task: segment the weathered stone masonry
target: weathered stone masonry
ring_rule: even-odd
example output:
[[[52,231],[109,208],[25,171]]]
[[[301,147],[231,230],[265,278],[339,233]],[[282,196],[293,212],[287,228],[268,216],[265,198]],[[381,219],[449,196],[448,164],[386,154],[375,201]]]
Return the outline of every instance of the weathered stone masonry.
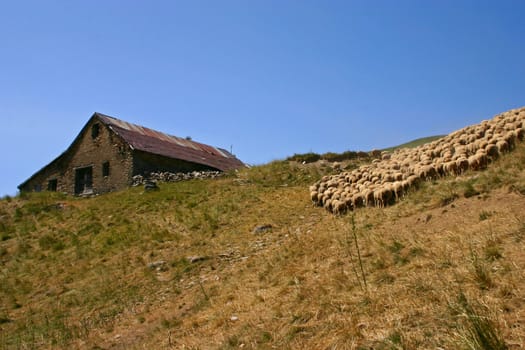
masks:
[[[217,170],[229,170],[243,166],[243,163],[224,150],[182,139],[129,123],[97,113],[95,113],[81,131],[69,148],[62,154],[19,186],[20,191],[56,191],[79,195],[85,195],[103,193],[121,189],[132,186],[133,176],[144,175],[154,172],[183,172]]]
[[[132,170],[132,150],[105,125],[92,118],[79,135],[68,151],[64,153],[19,187],[21,191],[33,191],[52,190],[74,194],[103,193],[126,187],[131,184]],[[81,188],[76,180],[83,183],[79,176],[88,176],[88,183]],[[98,135],[92,134],[93,128],[98,129]],[[106,174],[102,174],[104,165],[106,164]]]

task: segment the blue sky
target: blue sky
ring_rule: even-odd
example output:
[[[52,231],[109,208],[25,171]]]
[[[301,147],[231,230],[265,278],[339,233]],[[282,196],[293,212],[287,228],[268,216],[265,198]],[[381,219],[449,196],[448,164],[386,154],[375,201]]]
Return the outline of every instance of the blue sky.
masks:
[[[298,153],[373,149],[395,145],[420,137],[446,133],[491,117],[500,112],[525,105],[525,1],[442,0],[310,1],[199,1],[135,1],[131,0],[53,1],[22,1],[0,1],[0,145],[2,152],[0,167],[0,194],[15,194],[18,185],[65,150],[92,114],[96,111],[182,137],[191,136],[194,140],[229,149],[247,164],[262,164]]]

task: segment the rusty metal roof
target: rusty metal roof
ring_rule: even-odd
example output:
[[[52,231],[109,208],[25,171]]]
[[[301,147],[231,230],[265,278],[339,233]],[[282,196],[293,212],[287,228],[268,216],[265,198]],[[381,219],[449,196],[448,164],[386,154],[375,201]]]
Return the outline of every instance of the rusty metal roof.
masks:
[[[141,126],[130,123],[99,113],[94,114],[99,120],[110,128],[134,149],[145,152],[158,155],[204,165],[223,171],[233,170],[245,166],[242,162],[231,153],[223,149],[207,145],[187,139],[171,135]]]

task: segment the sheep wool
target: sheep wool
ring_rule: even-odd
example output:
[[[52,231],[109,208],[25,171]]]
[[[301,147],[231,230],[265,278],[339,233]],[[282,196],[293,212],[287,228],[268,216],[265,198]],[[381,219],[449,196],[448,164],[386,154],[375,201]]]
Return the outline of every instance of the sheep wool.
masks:
[[[521,142],[525,137],[525,107],[498,114],[490,120],[483,120],[481,123],[463,128],[435,141],[411,149],[407,148],[398,149],[391,153],[382,152],[379,159],[351,171],[324,177],[309,188],[311,201],[316,205],[323,207],[337,215],[364,206],[384,207],[395,203],[408,191],[422,181],[426,181],[440,176],[459,175],[468,170],[482,170],[503,153],[513,151],[517,142]]]

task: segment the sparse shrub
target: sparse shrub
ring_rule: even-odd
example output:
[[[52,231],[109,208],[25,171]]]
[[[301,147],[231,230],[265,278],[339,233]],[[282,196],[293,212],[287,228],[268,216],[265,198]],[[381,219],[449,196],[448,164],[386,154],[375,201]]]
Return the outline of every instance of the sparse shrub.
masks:
[[[411,247],[409,251],[409,256],[413,257],[422,256],[424,255],[425,251],[424,249],[418,246],[414,247]]]
[[[433,290],[434,290],[432,284],[429,280],[421,278],[416,278],[410,285],[411,290],[415,292],[417,294],[421,294],[429,292]]]
[[[12,238],[11,234],[7,230],[2,230],[1,226],[0,228],[0,241],[7,241],[7,240]],[[0,226],[4,225],[1,223],[0,223]]]
[[[390,252],[398,255],[405,246],[400,242],[396,240],[395,240],[393,241],[392,241],[391,245],[388,246],[388,248]]]
[[[465,183],[464,187],[463,194],[465,198],[468,198],[479,195],[480,193],[480,191],[476,190],[472,181],[469,181]]]
[[[169,232],[167,229],[156,229],[151,231],[151,239],[158,242],[163,242],[173,240],[177,240],[180,238],[178,234]]]
[[[17,228],[17,236],[26,237],[30,236],[36,229],[35,220],[30,219],[28,220],[21,220]]]
[[[458,302],[461,319],[463,323],[459,339],[460,343],[468,349],[475,350],[507,350],[508,348],[504,341],[497,323],[491,317],[487,308],[479,303],[472,304],[461,291],[458,298]]]
[[[6,315],[1,315],[0,318],[0,325],[11,322],[13,321]]]
[[[220,225],[219,218],[219,213],[217,208],[211,208],[209,209],[204,211],[203,216],[203,218],[210,231],[214,231],[218,229]]]
[[[382,152],[381,150],[372,150],[369,154],[372,158],[379,159],[381,158]]]
[[[447,269],[455,266],[455,264],[450,256],[451,255],[444,254],[442,255],[441,260],[437,263],[437,267],[440,269]]]
[[[407,264],[409,261],[409,254],[403,254],[403,250],[406,246],[404,244],[396,240],[395,240],[388,246],[388,250],[393,254],[393,259],[395,264],[402,265]]]
[[[518,228],[515,230],[514,235],[514,240],[519,243],[520,242],[522,241],[524,236],[525,236],[525,221],[522,220],[518,218]]]
[[[266,343],[270,342],[273,338],[270,332],[264,331],[263,331],[260,336],[260,343]]]
[[[318,153],[308,152],[310,153],[299,154],[295,154],[292,156],[287,158],[288,161],[294,161],[308,163],[312,163],[317,161],[321,159],[321,157]]]
[[[359,350],[371,349],[384,350],[393,350],[410,349],[415,348],[408,344],[404,336],[401,331],[397,330],[393,330],[382,340],[374,341],[366,346],[356,348]]]
[[[358,152],[352,151],[346,151],[341,154],[341,159],[344,160],[353,160],[358,158]]]
[[[492,213],[491,213],[487,211],[484,210],[480,212],[479,216],[479,220],[482,221],[486,220],[492,216]]]
[[[483,250],[485,258],[490,261],[496,260],[502,258],[503,255],[501,250],[501,246],[497,240],[493,239],[489,239],[486,243]]]
[[[509,190],[513,192],[518,193],[522,195],[525,195],[525,183],[523,182],[519,182],[512,184],[509,186]]]
[[[22,218],[24,215],[23,211],[22,210],[22,209],[17,207],[15,210],[14,215],[15,222],[19,222]]]
[[[442,195],[439,201],[439,205],[442,206],[446,206],[452,203],[459,198],[459,196],[456,192],[452,192],[450,193],[449,193]]]
[[[403,337],[401,332],[397,331],[393,331],[388,337],[388,341],[394,345],[402,345],[403,341]]]
[[[340,155],[336,153],[330,152],[328,152],[321,155],[321,157],[322,159],[327,161],[332,162],[340,161],[341,159]]]
[[[235,348],[239,347],[242,343],[238,336],[237,335],[233,335],[229,337],[228,337],[227,341],[227,345],[230,347],[235,347]]]
[[[95,221],[86,224],[81,227],[78,232],[79,235],[86,235],[84,234],[97,235],[103,228],[103,227],[101,223],[97,221]]]
[[[17,243],[16,250],[16,254],[19,255],[23,256],[27,254],[30,251],[31,247],[29,243],[25,240],[23,239],[19,239]]]
[[[351,171],[355,169],[359,168],[359,164],[354,162],[352,162],[350,163],[344,167],[344,170],[347,171]]]
[[[339,162],[355,158],[355,157],[354,153],[337,153],[329,152],[322,155],[321,158],[327,161],[332,162]]]
[[[30,192],[22,191],[18,193],[18,197],[23,200],[26,200],[30,198],[31,194],[33,194],[33,192]]]
[[[379,270],[384,269],[389,266],[388,265],[384,258],[382,257],[381,256],[377,258],[372,262],[372,266],[376,269]]]
[[[331,162],[337,162],[353,160],[360,159],[358,158],[365,159],[370,158],[370,154],[366,152],[362,152],[352,151],[351,150],[340,153],[330,152],[325,153],[321,155],[316,153],[311,152],[302,154],[295,154],[285,160],[294,161],[307,163],[311,163],[315,162],[319,160],[325,160]]]
[[[64,242],[51,235],[47,234],[44,234],[39,240],[39,245],[42,249],[47,250],[51,250],[58,251],[64,249],[65,245]]]
[[[165,318],[162,318],[161,323],[162,327],[166,328],[167,329],[174,328],[181,325],[182,323],[181,319],[173,318],[169,320]],[[140,322],[143,323],[144,321]]]
[[[176,280],[181,278],[184,274],[189,272],[193,270],[195,268],[199,266],[199,264],[194,263],[193,265],[188,259],[184,258],[180,258],[170,263],[172,268],[174,268],[174,279]]]
[[[474,269],[474,278],[478,285],[480,289],[486,290],[491,288],[495,285],[492,279],[490,270],[486,263],[479,258],[476,252],[472,250],[471,253],[472,264]]]
[[[375,281],[380,284],[392,284],[396,280],[395,276],[386,272],[382,272],[376,277]]]
[[[62,207],[60,203],[54,202],[53,197],[49,196],[45,196],[45,194],[40,194],[40,200],[30,201],[23,205],[22,210],[23,215],[38,216],[44,213],[59,213]]]

